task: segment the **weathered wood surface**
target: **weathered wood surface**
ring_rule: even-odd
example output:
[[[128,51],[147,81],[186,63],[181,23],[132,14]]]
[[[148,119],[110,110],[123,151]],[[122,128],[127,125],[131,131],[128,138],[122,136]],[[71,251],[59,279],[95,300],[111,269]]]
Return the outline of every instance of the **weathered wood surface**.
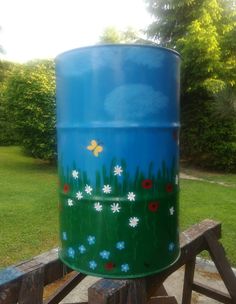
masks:
[[[160,296],[158,297],[154,297],[150,299],[147,303],[148,304],[178,304],[178,303],[175,297],[173,296]]]
[[[182,300],[182,304],[191,304],[192,291],[192,287],[194,278],[195,265],[196,261],[196,257],[194,257],[194,258],[186,263],[185,268],[184,280],[183,289]]]
[[[193,286],[192,284],[193,290],[197,292],[213,299],[219,302],[224,303],[232,303],[232,299],[229,295],[225,293],[215,289],[211,287],[208,287],[203,284],[199,282],[193,282]]]
[[[213,260],[220,275],[223,280],[228,291],[233,300],[232,304],[233,303],[236,303],[236,278],[230,265],[227,258],[223,247],[218,241],[217,237],[210,231],[208,231],[204,236],[207,242],[208,246],[208,250],[211,256],[212,260]]]
[[[116,303],[126,303],[127,296],[128,292],[127,287],[127,281],[125,280],[99,280],[97,283],[88,289],[88,303],[92,304],[109,303],[115,304]],[[92,291],[90,291],[90,288],[92,288]]]
[[[16,303],[19,299],[20,294],[22,294],[22,287],[25,283],[24,281],[27,276],[34,273],[38,271],[43,273],[43,284],[44,286],[55,281],[60,278],[61,278],[67,273],[73,271],[63,264],[58,258],[58,249],[54,249],[50,251],[35,257],[30,260],[22,262],[11,267],[7,267],[7,271],[0,272],[0,304],[11,304]]]
[[[56,292],[47,299],[43,304],[56,304],[60,302],[63,299],[87,276],[85,274],[79,273],[74,272],[72,276],[69,280],[67,280],[65,284],[56,290]]]
[[[18,304],[32,304],[32,299],[34,299],[34,304],[42,304],[43,293],[44,281],[44,273],[42,268],[40,268],[28,273],[27,274],[27,275],[23,277],[18,300]]]

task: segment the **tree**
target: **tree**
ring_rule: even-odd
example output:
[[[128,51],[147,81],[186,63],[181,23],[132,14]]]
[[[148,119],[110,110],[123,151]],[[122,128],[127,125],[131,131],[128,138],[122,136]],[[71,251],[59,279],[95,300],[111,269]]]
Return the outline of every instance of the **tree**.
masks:
[[[154,22],[149,26],[148,34],[153,37],[163,46],[173,48],[180,52],[182,56],[182,83],[181,106],[182,116],[182,155],[183,155],[205,166],[215,166],[215,168],[225,168],[229,170],[236,169],[236,162],[235,119],[231,116],[226,119],[219,115],[217,108],[221,94],[219,93],[228,89],[235,90],[235,82],[236,78],[235,67],[235,43],[234,39],[235,31],[235,2],[231,0],[147,0],[149,11],[156,17]]]
[[[6,61],[1,61],[0,59],[0,130],[1,128],[0,137],[0,145],[11,145],[16,144],[18,143],[18,139],[16,131],[16,127],[14,119],[13,120],[11,114],[8,110],[7,104],[5,99],[4,96],[6,89],[6,85],[8,77],[10,77],[12,71],[17,65],[17,64]]]
[[[119,31],[119,30],[112,26],[106,28],[100,37],[100,42],[103,43],[135,43],[139,39],[138,32],[133,29],[134,28],[129,27],[123,31]]]

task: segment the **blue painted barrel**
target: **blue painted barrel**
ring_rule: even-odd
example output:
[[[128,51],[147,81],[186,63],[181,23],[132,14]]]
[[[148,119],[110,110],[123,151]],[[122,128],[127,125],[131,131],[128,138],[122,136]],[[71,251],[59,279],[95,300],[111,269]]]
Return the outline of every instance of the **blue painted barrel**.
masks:
[[[179,185],[179,98],[180,76],[180,57],[177,52],[165,48],[143,45],[99,45],[72,50],[59,55],[56,60],[57,96],[58,169],[59,177],[60,248],[59,253],[61,260],[70,267],[83,273],[110,278],[132,278],[145,276],[162,271],[174,263],[179,257],[178,203]]]

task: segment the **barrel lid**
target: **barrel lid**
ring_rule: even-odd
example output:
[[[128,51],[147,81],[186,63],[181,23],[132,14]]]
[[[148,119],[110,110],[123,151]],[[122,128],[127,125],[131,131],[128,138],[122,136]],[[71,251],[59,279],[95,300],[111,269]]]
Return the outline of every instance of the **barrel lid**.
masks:
[[[182,56],[175,50],[161,46],[162,45],[150,44],[143,44],[139,43],[127,44],[118,43],[114,44],[113,43],[111,44],[107,43],[109,44],[100,44],[88,46],[81,47],[65,51],[57,56],[56,55],[56,59],[60,57],[65,55],[69,55],[71,53],[77,52],[81,50],[90,49],[101,48],[110,47],[108,48],[127,47],[134,47],[149,48],[162,50],[168,52],[169,52],[180,57]]]

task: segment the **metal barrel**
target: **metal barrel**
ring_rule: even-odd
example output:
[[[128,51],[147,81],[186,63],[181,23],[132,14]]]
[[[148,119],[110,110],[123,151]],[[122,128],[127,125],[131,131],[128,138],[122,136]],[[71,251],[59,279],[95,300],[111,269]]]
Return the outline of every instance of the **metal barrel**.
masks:
[[[173,264],[179,257],[178,201],[179,187],[179,98],[180,76],[180,57],[178,53],[169,49],[145,45],[99,45],[67,51],[56,58],[57,95],[57,117],[58,153],[60,233],[61,246],[59,252],[61,260],[70,267],[83,273],[110,278],[133,278],[145,276],[159,272]]]

